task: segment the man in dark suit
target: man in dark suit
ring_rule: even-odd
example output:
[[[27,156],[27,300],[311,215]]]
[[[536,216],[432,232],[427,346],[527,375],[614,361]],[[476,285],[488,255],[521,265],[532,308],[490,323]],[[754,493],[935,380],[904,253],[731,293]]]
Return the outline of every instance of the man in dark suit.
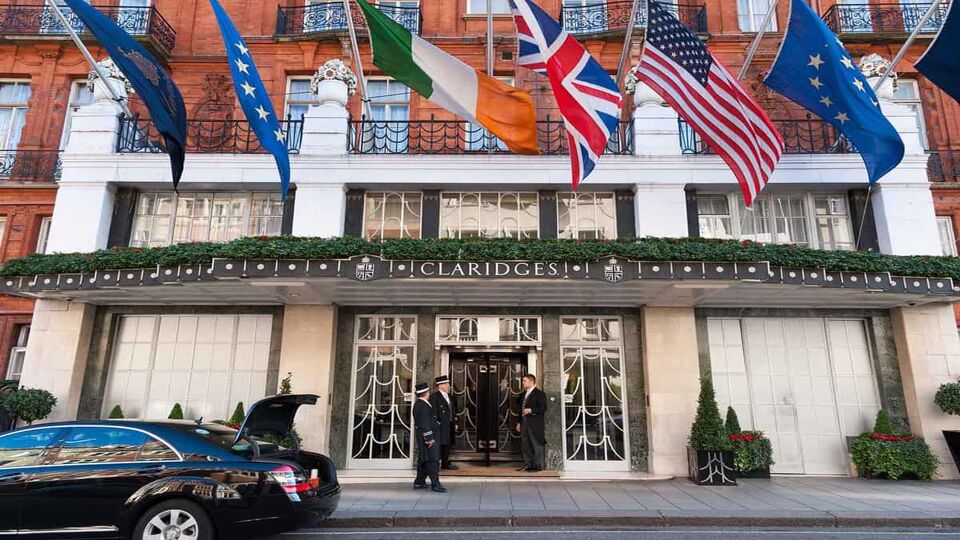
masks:
[[[415,391],[417,396],[413,409],[415,435],[417,454],[418,472],[414,484],[414,489],[427,489],[426,478],[430,478],[432,491],[443,492],[448,491],[439,483],[439,472],[440,448],[434,437],[439,427],[434,415],[429,399],[430,392],[427,384],[421,383],[416,385]]]
[[[456,438],[457,405],[454,396],[450,395],[450,383],[449,376],[443,375],[435,378],[437,392],[430,394],[430,403],[439,426],[434,438],[440,446],[441,462],[441,469],[456,470],[459,468],[450,463],[450,454]]]
[[[522,452],[525,462],[525,466],[518,470],[534,473],[543,470],[545,466],[544,457],[544,450],[546,442],[545,435],[544,415],[547,408],[547,401],[545,393],[536,386],[536,377],[531,374],[527,374],[522,377],[522,382],[525,392],[522,397],[521,418],[516,428],[521,434]]]

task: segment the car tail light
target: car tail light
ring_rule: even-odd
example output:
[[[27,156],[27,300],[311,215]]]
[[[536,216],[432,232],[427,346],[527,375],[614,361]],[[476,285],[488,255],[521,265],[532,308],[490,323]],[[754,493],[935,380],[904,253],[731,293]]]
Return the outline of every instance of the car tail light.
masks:
[[[299,502],[301,493],[314,489],[308,480],[302,472],[288,465],[282,465],[270,471],[270,475],[283,489],[290,500]]]

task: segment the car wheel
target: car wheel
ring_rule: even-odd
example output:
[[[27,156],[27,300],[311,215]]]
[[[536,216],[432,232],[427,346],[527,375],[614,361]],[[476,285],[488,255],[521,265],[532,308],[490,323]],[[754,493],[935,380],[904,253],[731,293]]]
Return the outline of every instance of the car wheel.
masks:
[[[212,523],[204,510],[198,505],[190,501],[182,500],[169,500],[158,504],[147,510],[138,521],[131,540],[211,540],[215,538]]]

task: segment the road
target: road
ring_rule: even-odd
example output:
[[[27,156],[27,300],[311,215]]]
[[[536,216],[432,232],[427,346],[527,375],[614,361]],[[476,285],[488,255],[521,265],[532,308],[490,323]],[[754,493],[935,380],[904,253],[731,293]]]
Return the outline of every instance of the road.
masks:
[[[536,528],[481,529],[421,529],[357,530],[303,531],[279,536],[274,540],[402,540],[456,537],[460,540],[515,540],[532,537],[566,540],[721,540],[746,539],[827,540],[960,540],[960,529],[835,529],[831,528],[779,529],[757,529],[715,528],[685,529],[681,528],[657,529]]]

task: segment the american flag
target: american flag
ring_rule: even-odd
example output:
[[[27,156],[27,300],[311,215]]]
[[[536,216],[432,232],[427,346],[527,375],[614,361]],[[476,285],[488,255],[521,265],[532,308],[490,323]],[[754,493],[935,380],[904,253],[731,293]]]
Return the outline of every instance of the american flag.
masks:
[[[671,105],[677,112],[724,161],[733,172],[741,187],[747,207],[751,205],[768,181],[776,166],[783,151],[783,140],[765,113],[726,68],[710,53],[705,44],[674,16],[655,1],[651,1],[644,48],[638,70],[639,78]]]
[[[571,160],[573,190],[592,172],[605,149],[607,142],[618,126],[621,112],[622,96],[615,82],[596,60],[591,57],[577,40],[564,31],[560,25],[530,0],[512,0],[512,8],[518,32],[519,44],[518,64],[548,76],[559,109],[565,123]]]

